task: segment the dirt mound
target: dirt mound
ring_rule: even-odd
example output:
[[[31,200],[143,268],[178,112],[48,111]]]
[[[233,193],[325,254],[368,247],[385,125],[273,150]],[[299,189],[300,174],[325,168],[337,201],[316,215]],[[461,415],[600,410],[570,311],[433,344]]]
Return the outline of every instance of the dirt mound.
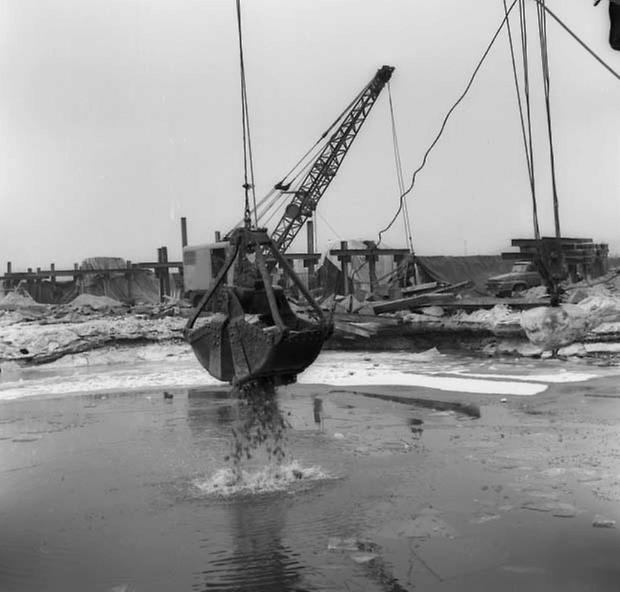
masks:
[[[37,303],[27,291],[23,287],[19,287],[8,293],[4,297],[0,299],[0,310],[16,310],[22,308],[36,308],[40,307],[45,308],[45,306]]]
[[[124,304],[112,298],[105,296],[98,296],[90,294],[81,294],[70,302],[68,306],[74,309],[80,309],[87,307],[97,311],[107,310],[124,307]]]

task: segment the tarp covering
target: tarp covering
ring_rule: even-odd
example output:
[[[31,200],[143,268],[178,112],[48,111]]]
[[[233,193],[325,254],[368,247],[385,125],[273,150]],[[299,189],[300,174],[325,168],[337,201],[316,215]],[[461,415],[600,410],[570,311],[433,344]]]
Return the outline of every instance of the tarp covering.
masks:
[[[420,282],[431,281],[437,281],[449,283],[456,283],[468,280],[474,282],[476,289],[486,292],[486,281],[489,277],[509,272],[512,267],[513,262],[504,260],[499,256],[477,255],[473,256],[417,256],[416,260],[421,275]]]
[[[144,269],[134,269],[132,275],[131,290],[126,274],[117,272],[105,272],[109,269],[124,269],[127,263],[123,258],[103,257],[85,259],[80,265],[80,269],[87,270],[100,270],[101,273],[85,275],[80,278],[74,298],[78,293],[86,293],[101,296],[106,296],[122,302],[136,301],[134,302],[152,303],[159,302],[159,282],[152,271]]]

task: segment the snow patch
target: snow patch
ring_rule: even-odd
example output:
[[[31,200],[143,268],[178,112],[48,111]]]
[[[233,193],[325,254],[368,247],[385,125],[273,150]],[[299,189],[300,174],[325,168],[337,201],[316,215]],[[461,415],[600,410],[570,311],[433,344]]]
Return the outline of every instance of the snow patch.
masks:
[[[530,396],[543,392],[547,389],[547,385],[533,382],[512,382],[497,380],[488,380],[450,377],[399,372],[383,368],[376,371],[352,370],[337,368],[320,371],[311,367],[300,376],[298,382],[308,384],[328,384],[338,386],[379,385],[409,386],[429,388],[445,391],[488,394]]]
[[[509,374],[477,373],[472,373],[460,371],[452,371],[446,373],[471,378],[483,378],[522,381],[556,383],[565,383],[582,382],[596,378],[596,375],[583,373],[569,372],[565,371],[553,374],[541,374],[519,375]]]

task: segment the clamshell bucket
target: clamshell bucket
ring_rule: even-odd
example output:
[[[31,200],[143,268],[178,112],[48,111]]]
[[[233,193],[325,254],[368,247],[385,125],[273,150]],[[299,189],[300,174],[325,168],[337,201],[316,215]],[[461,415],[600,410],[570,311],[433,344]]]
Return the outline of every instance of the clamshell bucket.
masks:
[[[270,239],[265,230],[241,228],[235,231],[231,238],[232,251],[211,287],[201,300],[188,321],[184,334],[201,365],[216,379],[239,386],[258,380],[277,385],[290,383],[316,359],[324,342],[333,332],[333,322],[328,319]],[[289,277],[311,307],[312,313],[308,319],[302,318],[293,312],[281,288],[272,285],[265,258],[266,253],[274,257],[285,275]],[[224,281],[231,266],[236,262],[239,271],[248,253],[254,253],[255,261],[253,266],[254,276],[241,278],[239,285],[226,285]],[[212,315],[200,316],[208,308]],[[197,326],[199,318],[203,322]]]

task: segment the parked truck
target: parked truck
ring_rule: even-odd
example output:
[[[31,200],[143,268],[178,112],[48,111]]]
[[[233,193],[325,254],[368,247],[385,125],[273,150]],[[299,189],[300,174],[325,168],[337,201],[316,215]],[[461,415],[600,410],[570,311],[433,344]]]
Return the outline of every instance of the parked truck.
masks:
[[[537,270],[535,264],[529,261],[518,261],[513,264],[512,270],[508,273],[495,276],[489,278],[486,284],[487,290],[495,296],[500,297],[519,296],[528,289],[543,284],[543,278]]]

